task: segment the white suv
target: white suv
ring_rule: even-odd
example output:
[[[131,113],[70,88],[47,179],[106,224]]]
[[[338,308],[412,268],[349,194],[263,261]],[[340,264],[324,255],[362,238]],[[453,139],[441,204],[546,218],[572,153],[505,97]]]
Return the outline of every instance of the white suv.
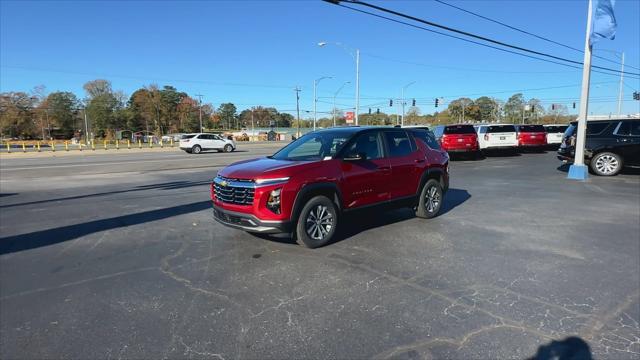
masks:
[[[220,135],[207,133],[196,133],[194,134],[186,134],[181,137],[179,144],[180,149],[188,153],[198,154],[206,150],[216,150],[219,152],[230,152],[236,149],[235,141],[230,139],[226,139]]]
[[[544,125],[547,135],[546,134],[547,140],[547,144],[561,144],[563,135],[568,128],[568,124],[552,124],[548,125]]]
[[[498,149],[510,149],[518,147],[518,142],[515,125],[509,124],[491,124],[489,125],[478,125],[476,130],[478,136],[479,146],[481,150]]]

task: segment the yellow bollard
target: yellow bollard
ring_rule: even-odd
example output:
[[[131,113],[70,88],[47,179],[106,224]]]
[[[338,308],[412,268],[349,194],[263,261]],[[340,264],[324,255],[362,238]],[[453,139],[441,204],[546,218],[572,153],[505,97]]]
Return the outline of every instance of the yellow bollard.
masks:
[[[173,147],[174,147],[174,142],[173,137],[171,137],[170,142],[170,146]]]
[[[22,142],[22,146],[23,152],[26,152],[26,147],[25,142]]]
[[[37,152],[41,152],[41,148],[40,141],[38,141],[37,144]]]
[[[119,140],[116,140],[116,150],[119,150]]]
[[[81,151],[82,151],[82,143],[80,142],[78,142],[78,150]]]
[[[65,141],[65,151],[69,151],[68,142],[69,141]]]
[[[93,151],[95,151],[96,150],[95,145],[95,139],[91,141],[92,152]]]
[[[139,149],[142,149],[142,143],[140,139],[138,141],[138,145]]]
[[[153,148],[153,140],[151,140],[148,138],[147,138],[149,146],[149,148]]]
[[[163,148],[163,142],[161,138],[159,142],[160,142],[160,147]]]
[[[127,139],[127,148],[130,149],[131,149],[131,146],[130,141],[131,140]]]
[[[107,140],[104,140],[103,143],[104,150],[107,150]]]
[[[11,153],[10,143],[8,141],[6,145],[7,145],[7,152],[10,153]]]
[[[55,148],[55,142],[52,141],[50,145],[51,145],[51,149],[53,153],[54,152],[56,151]]]

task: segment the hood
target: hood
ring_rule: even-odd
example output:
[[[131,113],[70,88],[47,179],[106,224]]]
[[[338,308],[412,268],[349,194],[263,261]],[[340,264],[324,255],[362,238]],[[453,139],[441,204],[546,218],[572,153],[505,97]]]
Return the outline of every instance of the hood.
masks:
[[[259,177],[271,176],[280,177],[287,177],[299,171],[299,167],[314,163],[314,161],[294,161],[276,160],[265,157],[262,158],[247,160],[234,163],[226,167],[218,172],[218,175],[230,178],[241,179],[255,179]]]

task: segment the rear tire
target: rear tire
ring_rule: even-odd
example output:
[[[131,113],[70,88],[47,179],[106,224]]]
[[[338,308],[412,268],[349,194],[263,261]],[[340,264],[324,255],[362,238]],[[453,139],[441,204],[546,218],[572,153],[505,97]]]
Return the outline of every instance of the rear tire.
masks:
[[[196,145],[192,147],[192,153],[196,154],[200,154],[202,152],[202,148],[198,145]]]
[[[324,196],[315,196],[306,203],[299,215],[296,228],[296,240],[298,244],[303,245],[309,248],[315,248],[323,246],[329,243],[332,239],[335,233],[338,221],[338,216],[335,204],[328,198]]]
[[[622,158],[618,155],[614,153],[610,152],[602,152],[597,154],[591,159],[590,163],[590,167],[593,173],[600,176],[613,176],[619,173],[623,166],[623,162]]]
[[[435,217],[439,212],[442,206],[443,200],[443,192],[442,187],[438,181],[434,179],[429,179],[425,184],[421,190],[418,205],[416,212],[417,217],[429,219]]]
[[[229,144],[228,144],[224,146],[223,151],[225,152],[229,152],[233,151],[233,146]]]

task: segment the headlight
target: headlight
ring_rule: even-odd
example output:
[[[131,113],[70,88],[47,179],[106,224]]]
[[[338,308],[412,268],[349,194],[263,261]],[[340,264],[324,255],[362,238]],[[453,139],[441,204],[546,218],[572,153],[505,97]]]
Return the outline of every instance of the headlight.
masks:
[[[281,210],[280,203],[280,197],[282,188],[277,188],[279,189],[275,189],[270,192],[269,197],[267,201],[267,208],[276,214],[280,214]]]
[[[283,183],[289,180],[289,177],[284,177],[280,178],[261,178],[255,179],[255,183],[258,185],[272,185],[280,183]]]

